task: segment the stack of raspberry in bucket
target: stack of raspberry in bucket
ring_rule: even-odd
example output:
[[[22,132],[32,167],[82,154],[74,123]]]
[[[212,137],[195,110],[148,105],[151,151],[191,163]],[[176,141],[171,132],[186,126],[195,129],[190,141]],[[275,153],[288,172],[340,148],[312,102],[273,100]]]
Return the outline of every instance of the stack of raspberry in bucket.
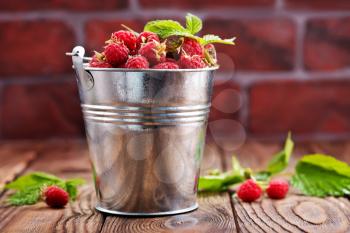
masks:
[[[217,66],[216,52],[213,43],[218,43],[234,45],[234,38],[228,39],[222,39],[218,36],[210,34],[200,37],[196,35],[202,28],[202,21],[196,16],[191,14],[187,14],[186,19],[186,28],[176,21],[170,20],[157,20],[148,22],[145,26],[143,32],[139,33],[123,25],[128,30],[120,30],[112,33],[111,37],[107,40],[103,52],[96,52],[89,64],[90,67],[107,68],[149,69],[193,69]]]

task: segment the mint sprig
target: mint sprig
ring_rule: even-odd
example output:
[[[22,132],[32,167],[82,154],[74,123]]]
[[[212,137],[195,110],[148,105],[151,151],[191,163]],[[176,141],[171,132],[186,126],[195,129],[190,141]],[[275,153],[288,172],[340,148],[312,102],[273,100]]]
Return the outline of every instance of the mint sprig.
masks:
[[[183,36],[187,37],[196,38],[193,34],[182,26],[179,22],[172,20],[154,20],[156,21],[151,21],[146,24],[144,28],[144,31],[148,31],[156,33],[159,37],[164,38],[166,38],[170,36]]]
[[[186,28],[190,33],[194,35],[200,31],[201,31],[202,27],[202,22],[200,18],[190,13],[188,13],[186,17]]]
[[[254,172],[249,168],[243,168],[240,164],[238,159],[234,155],[232,158],[232,170],[226,172],[210,171],[210,174],[200,177],[199,181],[198,190],[201,191],[214,191],[218,192],[227,190],[231,187],[240,183],[247,179],[253,178],[259,182],[259,183],[264,184],[273,176],[283,171],[288,166],[289,162],[294,146],[294,142],[292,141],[291,134],[288,134],[284,147],[281,151],[274,155],[268,164],[267,168],[262,171]]]
[[[165,39],[170,36],[180,36],[187,37],[195,39],[200,43],[204,45],[211,43],[219,43],[231,45],[235,45],[234,44],[235,37],[228,39],[222,39],[218,36],[210,34],[200,37],[195,35],[200,32],[203,26],[202,20],[198,17],[192,14],[188,13],[186,17],[186,28],[182,26],[179,22],[172,20],[157,20],[148,22],[144,27],[144,31],[149,31],[155,33],[163,39]]]
[[[5,189],[10,189],[16,192],[8,198],[8,202],[13,205],[29,205],[34,204],[39,201],[40,197],[41,190],[46,186],[52,185],[56,185],[62,188],[67,191],[71,200],[75,200],[77,193],[77,187],[85,183],[83,179],[78,178],[65,180],[53,175],[47,173],[41,172],[34,172],[29,174],[21,176],[14,181],[5,185]]]
[[[305,194],[313,196],[317,196],[321,197],[328,196],[339,196],[350,195],[350,167],[349,165],[334,158],[330,156],[321,154],[315,154],[311,155],[306,155],[300,160],[298,162],[295,169],[295,173],[292,178],[291,182],[294,187],[298,189]]]
[[[218,170],[211,170],[208,175],[202,176],[199,179],[198,189],[199,191],[203,191],[218,192],[227,190],[229,187],[233,185],[242,182],[243,180],[244,182],[246,169],[243,168],[239,163],[238,159],[234,156],[232,158],[232,170],[227,172],[222,173]]]
[[[218,43],[230,45],[235,45],[234,40],[235,42],[236,37],[235,37],[228,39],[221,39],[219,36],[211,34],[207,34],[209,35],[204,35],[203,37],[199,39],[200,43],[203,45],[214,43]]]

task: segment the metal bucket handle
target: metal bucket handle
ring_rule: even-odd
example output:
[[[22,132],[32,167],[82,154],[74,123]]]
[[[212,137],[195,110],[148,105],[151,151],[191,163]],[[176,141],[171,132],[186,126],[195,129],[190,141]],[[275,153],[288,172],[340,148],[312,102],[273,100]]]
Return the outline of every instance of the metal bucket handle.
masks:
[[[81,46],[78,46],[74,47],[71,53],[66,53],[66,55],[71,56],[72,56],[73,67],[75,70],[77,75],[77,79],[79,87],[80,87],[79,90],[87,91],[92,89],[94,85],[94,80],[90,72],[85,70],[84,67],[84,60],[90,60],[90,58],[84,57],[85,53],[85,49]]]

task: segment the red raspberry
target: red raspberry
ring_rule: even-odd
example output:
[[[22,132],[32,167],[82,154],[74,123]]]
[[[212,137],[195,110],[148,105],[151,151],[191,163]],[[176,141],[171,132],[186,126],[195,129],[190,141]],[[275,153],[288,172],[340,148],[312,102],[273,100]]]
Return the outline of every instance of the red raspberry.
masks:
[[[165,44],[161,43],[158,42],[153,40],[145,44],[143,44],[139,50],[139,54],[147,59],[151,65],[154,65],[158,63],[164,62],[166,58]]]
[[[203,49],[202,47],[197,40],[189,38],[185,38],[182,45],[181,49],[183,54],[191,56],[196,55],[203,57],[204,57]]]
[[[120,43],[124,43],[124,45],[126,45],[130,52],[132,52],[136,50],[137,46],[137,38],[132,32],[123,30],[119,30],[119,31],[112,33],[111,37],[111,41],[115,43],[122,42]]]
[[[149,68],[149,63],[145,57],[141,56],[136,56],[128,59],[125,65],[125,68],[140,69],[145,69]]]
[[[289,185],[287,181],[283,180],[276,180],[278,179],[270,181],[268,188],[267,187],[266,191],[268,195],[271,199],[283,199],[287,194],[289,189]]]
[[[162,62],[164,63],[160,63],[152,67],[154,69],[179,69],[179,67],[176,63],[172,62]]]
[[[156,34],[152,32],[144,31],[146,32],[141,32],[137,38],[137,45],[138,49],[140,48],[142,44],[155,40],[154,41],[160,42],[160,40],[157,34]]]
[[[104,52],[106,59],[106,61],[112,65],[112,66],[116,67],[126,62],[128,58],[129,50],[124,44],[120,43],[113,43],[106,46]]]
[[[243,201],[246,202],[252,202],[258,199],[262,194],[262,190],[260,187],[254,180],[250,179],[241,184],[237,192],[238,197]]]
[[[95,55],[92,58],[89,63],[90,67],[107,68],[112,68],[112,66],[108,63],[106,62],[104,54],[96,52],[95,51]]]
[[[176,60],[172,58],[168,58],[168,56],[165,60],[165,62],[169,62],[176,63]]]
[[[48,206],[52,207],[53,208],[61,208],[65,206],[68,202],[69,196],[67,192],[61,188],[60,188],[56,186],[47,186],[43,191],[43,195],[44,199]]]
[[[179,60],[180,67],[186,69],[193,69],[200,68],[204,68],[208,65],[203,61],[203,58],[197,55],[192,56],[182,55]]]

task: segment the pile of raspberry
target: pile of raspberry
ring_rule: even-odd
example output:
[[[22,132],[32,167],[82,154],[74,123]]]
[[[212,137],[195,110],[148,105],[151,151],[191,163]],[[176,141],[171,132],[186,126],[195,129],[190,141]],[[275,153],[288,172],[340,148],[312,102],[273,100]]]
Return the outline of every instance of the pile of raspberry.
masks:
[[[145,31],[139,34],[130,31],[120,30],[111,34],[111,37],[106,42],[103,53],[96,52],[89,64],[90,67],[109,68],[150,69],[190,69],[203,68],[215,65],[216,63],[216,54],[214,46],[210,44],[202,46],[197,40],[185,37],[175,36],[171,36],[161,40],[156,33]]]

